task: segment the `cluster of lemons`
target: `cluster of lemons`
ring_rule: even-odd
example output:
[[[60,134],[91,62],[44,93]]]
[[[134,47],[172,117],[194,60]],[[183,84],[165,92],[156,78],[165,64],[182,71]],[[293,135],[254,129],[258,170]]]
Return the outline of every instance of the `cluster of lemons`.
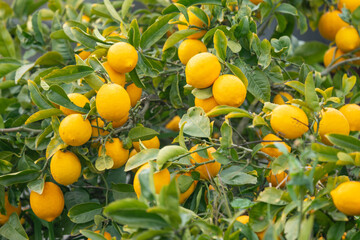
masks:
[[[360,47],[360,37],[357,29],[347,23],[341,19],[339,15],[344,7],[348,9],[352,12],[358,7],[360,6],[360,2],[355,0],[338,0],[338,9],[326,12],[320,17],[318,28],[320,33],[324,38],[335,42],[336,46],[334,46],[328,49],[324,56],[324,64],[326,68],[331,64],[339,63],[345,60],[345,58],[341,56],[345,54],[353,51]],[[360,52],[356,52],[355,55],[360,57]],[[355,64],[359,64],[359,61],[354,61]]]

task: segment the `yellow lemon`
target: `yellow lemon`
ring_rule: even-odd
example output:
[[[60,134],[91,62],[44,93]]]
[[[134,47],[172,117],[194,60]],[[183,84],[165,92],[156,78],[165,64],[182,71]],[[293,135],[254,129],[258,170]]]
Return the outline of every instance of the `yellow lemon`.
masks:
[[[292,95],[286,92],[280,92],[274,97],[273,102],[276,104],[281,105],[286,104],[284,103],[293,99]]]
[[[251,0],[249,1],[256,5],[260,4],[260,3],[264,1],[262,0]]]
[[[302,136],[306,132],[308,131],[308,119],[304,111],[296,106],[290,105],[279,105],[272,111],[271,116],[270,123],[273,130],[279,135],[289,139],[294,139]]]
[[[354,50],[360,46],[360,37],[358,31],[352,26],[347,26],[349,27],[344,27],[339,30],[336,35],[335,41],[338,48],[344,53],[349,52]]]
[[[80,146],[86,143],[91,138],[92,132],[92,128],[90,122],[86,119],[85,121],[83,118],[81,114],[73,114],[66,116],[61,122],[59,127],[59,131],[61,139],[68,145],[73,146]]]
[[[212,91],[216,102],[220,105],[226,105],[234,107],[238,107],[241,106],[244,101],[246,97],[246,88],[242,81],[237,77],[233,75],[226,74],[219,77],[214,83]]]
[[[343,27],[350,26],[340,18],[339,14],[341,14],[341,12],[337,10],[327,12],[321,16],[320,20],[319,21],[318,28],[321,35],[326,39],[333,41],[335,40],[335,37],[338,31]]]
[[[214,97],[212,97],[205,99],[200,99],[195,97],[195,106],[200,107],[204,110],[205,113],[209,112],[211,110],[215,107],[219,105],[216,101]]]
[[[117,72],[112,68],[108,62],[104,62],[103,65],[103,66],[107,72],[112,83],[115,83],[122,86],[123,88],[125,85],[126,79],[125,74]]]
[[[124,148],[123,149],[123,144],[118,138],[114,138],[112,139],[113,141],[112,142],[108,141],[105,143],[105,147],[106,155],[112,158],[112,159],[114,163],[112,169],[116,169],[119,168],[125,164],[129,158],[129,150]],[[101,155],[102,146],[100,146],[98,154]]]
[[[346,118],[348,121],[350,127],[350,131],[360,131],[360,106],[356,104],[347,104],[342,107],[339,110]]]
[[[75,104],[76,106],[81,107],[83,108],[88,102],[90,105],[90,101],[84,95],[77,93],[71,93],[67,95],[71,102]],[[75,113],[79,113],[79,112],[71,110],[65,107],[61,106],[60,105],[60,110],[66,115],[74,114]]]
[[[5,202],[3,206],[4,207],[6,211],[6,215],[2,215],[0,212],[0,225],[2,225],[6,223],[11,215],[11,214],[15,212],[18,215],[20,215],[21,211],[21,203],[19,202],[18,206],[15,206],[11,205],[8,199],[8,194],[9,193],[5,192]]]
[[[84,60],[85,60],[90,56],[91,52],[90,51],[86,51],[84,50],[82,51],[78,54],[81,59]]]
[[[119,73],[127,73],[131,71],[136,67],[138,59],[138,54],[136,50],[133,46],[128,43],[123,42],[119,42],[114,44],[109,48],[107,55],[107,60],[112,69]]]
[[[113,237],[109,234],[111,233],[105,232],[104,231],[103,236],[104,236],[106,240],[111,240],[112,238]],[[96,230],[98,231],[95,231],[95,233],[100,233],[100,230]],[[89,238],[88,238],[88,240],[93,240]]]
[[[148,149],[155,148],[155,149],[159,149],[160,145],[160,144],[159,140],[157,136],[153,137],[152,139],[148,140],[141,141],[144,146]],[[133,142],[133,146],[136,150],[137,151],[139,152],[140,150],[140,142]]]
[[[342,183],[333,190],[330,193],[333,200],[335,206],[338,210],[347,215],[354,216],[360,215],[360,182],[352,181],[348,181]]]
[[[188,62],[185,71],[186,79],[186,83],[196,88],[206,88],[211,86],[220,74],[221,66],[216,56],[207,52],[203,52],[205,53],[200,53],[192,57]]]
[[[243,215],[238,217],[237,216],[236,221],[243,223],[241,224],[247,224],[249,221],[249,216],[245,215]]]
[[[185,66],[189,60],[194,56],[198,54],[203,52],[207,52],[207,49],[205,45],[202,41],[195,39],[186,39],[179,45],[178,52],[178,56],[182,64],[183,63]]]
[[[215,162],[205,164],[198,167],[194,170],[200,173],[200,178],[206,180],[208,180],[216,176],[220,170],[221,166],[221,164],[220,163],[215,161]],[[216,149],[212,147],[205,150],[203,151],[207,151],[208,158],[204,158],[200,156],[197,152],[192,153],[191,156],[191,161],[194,166],[196,162],[197,163],[202,163],[214,160],[214,157],[210,154],[216,151]],[[196,145],[190,149],[190,152],[196,151],[199,145]]]
[[[360,5],[360,1],[356,0],[338,0],[338,9],[341,11],[343,7],[345,7],[351,11],[352,12],[356,10]]]
[[[273,174],[271,170],[270,170],[269,174],[266,178],[269,183],[271,183],[272,187],[276,187],[281,183],[280,187],[282,188],[285,187],[286,183],[287,182],[283,180],[287,177],[287,173],[285,172],[281,172],[275,175]]]
[[[60,184],[64,185],[68,185],[72,184],[77,181],[81,174],[81,165],[80,161],[77,156],[73,153],[69,151],[64,152],[60,150],[58,150],[53,156],[51,160],[50,167],[51,174],[55,181]]]
[[[60,188],[55,184],[51,182],[45,182],[42,194],[38,194],[37,192],[32,191],[30,194],[30,205],[35,215],[41,219],[45,220],[49,222],[53,221],[56,217],[60,216],[63,210],[64,206],[64,197],[62,192]]]
[[[129,95],[123,87],[117,84],[103,84],[99,90],[96,97],[96,106],[97,110],[101,117],[109,121],[119,121],[124,117],[128,115],[130,108],[131,104]]]
[[[113,121],[112,124],[113,127],[116,128],[123,126],[127,121],[129,117],[129,114],[128,114],[122,118],[118,121]]]
[[[181,119],[178,115],[176,116],[175,116],[166,124],[165,128],[173,131],[178,132],[179,130],[179,123]]]
[[[267,134],[263,139],[263,141],[280,141],[282,142],[263,142],[261,143],[263,146],[279,143],[285,146],[289,153],[291,151],[291,147],[287,145],[287,144],[283,142],[282,139],[273,134]],[[282,155],[283,154],[280,150],[275,147],[269,147],[267,148],[262,148],[261,151],[273,157],[278,157]]]
[[[332,47],[325,52],[324,57],[324,66],[327,67],[328,67],[333,60],[338,59],[332,64],[336,64],[345,60],[344,58],[339,58],[344,54],[340,49],[336,49],[336,47]],[[336,50],[335,56],[334,54],[335,48]]]
[[[132,84],[128,85],[126,89],[127,92],[130,98],[131,103],[131,107],[134,107],[141,98],[142,94],[142,88],[137,87],[133,82]]]
[[[207,28],[210,24],[210,19],[207,15],[208,21],[207,25],[191,11],[193,9],[197,7],[191,6],[193,7],[189,7],[187,13],[188,13],[189,21],[190,22],[187,22],[185,17],[182,13],[181,16],[180,14],[179,21],[184,22],[188,25],[184,25],[178,24],[178,29],[180,30],[184,30],[189,28],[189,26],[196,26],[189,29],[192,29],[199,30],[199,28]],[[192,34],[186,38],[194,39],[198,39],[205,35],[206,31],[207,30],[201,30],[200,32]]]
[[[98,119],[94,119],[91,121],[92,129],[92,137],[98,137],[100,133],[101,136],[105,136],[105,135],[109,134],[109,132],[102,129],[100,129],[104,127],[104,121],[100,118],[96,118]]]

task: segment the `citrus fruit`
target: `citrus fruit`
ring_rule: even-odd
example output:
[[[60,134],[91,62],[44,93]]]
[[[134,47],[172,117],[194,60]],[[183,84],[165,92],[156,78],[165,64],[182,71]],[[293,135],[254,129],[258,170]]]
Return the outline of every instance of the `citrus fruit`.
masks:
[[[75,104],[76,106],[81,107],[83,108],[88,102],[90,105],[90,101],[83,95],[79,93],[71,93],[67,95],[71,102]],[[73,113],[78,113],[78,112],[67,108],[63,106],[60,106],[60,110],[66,115],[75,114]]]
[[[68,145],[73,146],[80,146],[84,144],[91,138],[92,132],[92,128],[90,122],[86,119],[84,120],[81,114],[73,114],[66,116],[61,122],[59,127],[59,131],[61,139]]]
[[[4,215],[0,213],[0,225],[1,225],[5,224],[8,220],[11,214],[15,212],[18,215],[20,215],[21,211],[21,203],[19,202],[18,206],[15,206],[11,205],[8,199],[8,194],[9,193],[5,192],[5,201],[3,205],[6,211],[6,215]]]
[[[291,151],[291,147],[282,141],[282,139],[273,134],[267,134],[263,139],[263,141],[279,141],[277,142],[263,142],[261,143],[263,146],[279,143],[285,146],[289,153]],[[276,157],[275,158],[280,156],[283,154],[278,148],[274,147],[269,147],[267,148],[262,148],[261,151],[267,154],[272,157]],[[279,142],[280,141],[282,142]]]
[[[112,238],[113,237],[109,234],[111,233],[105,232],[104,231],[103,236],[104,236],[106,240],[111,240]],[[96,230],[95,233],[100,233],[100,230]],[[93,240],[89,238],[88,238],[88,240]]]
[[[153,137],[152,139],[148,140],[141,141],[144,146],[148,149],[153,149],[151,148],[159,149],[160,145],[160,144],[159,140],[157,136]],[[139,152],[140,150],[140,142],[133,142],[133,146],[136,150],[137,151]]]
[[[215,161],[215,162],[205,164],[198,167],[194,170],[200,173],[200,178],[206,180],[208,180],[216,176],[220,170],[221,166],[221,164]],[[210,154],[216,151],[216,149],[212,147],[207,149],[206,150],[208,157],[209,158],[205,158],[201,156],[196,152],[192,153],[191,156],[191,162],[194,166],[195,164],[196,163],[202,163],[214,160],[214,157]],[[190,152],[196,151],[199,146],[200,145],[198,145],[194,145],[190,150]]]
[[[100,118],[96,118],[91,121],[92,129],[92,137],[98,137],[100,133],[101,136],[105,136],[105,135],[109,134],[109,132],[102,129],[100,129],[104,127],[104,121]]]
[[[205,113],[209,112],[211,110],[215,107],[219,105],[215,100],[214,96],[206,99],[200,99],[195,97],[195,106],[200,107],[204,110]]]
[[[350,131],[360,131],[360,106],[356,104],[347,104],[342,107],[339,110],[346,118],[348,121],[350,127]]]
[[[55,181],[60,184],[64,185],[68,185],[72,184],[77,181],[81,174],[81,165],[80,161],[77,156],[73,153],[69,151],[64,151],[58,150],[52,157],[50,165],[50,168],[51,174]]]
[[[219,76],[221,70],[221,66],[216,56],[207,52],[203,52],[205,53],[200,53],[192,57],[188,62],[185,71],[186,79],[186,83],[196,88],[205,88],[210,87]]]
[[[159,194],[163,186],[169,185],[170,181],[170,174],[167,168],[155,173],[153,175],[154,184],[156,193]],[[148,163],[145,164],[139,168],[140,169],[136,172],[133,184],[135,192],[136,193],[138,198],[140,197],[141,193],[141,189],[139,177],[139,174],[146,169],[150,168],[150,164]]]
[[[319,133],[321,140],[324,144],[331,145],[330,141],[329,141],[325,135],[327,134],[334,133],[348,135],[350,131],[350,127],[348,122],[345,116],[338,110],[334,108],[324,108],[326,109],[322,110],[320,115],[321,119],[319,125],[318,133]],[[317,123],[315,123],[314,126],[314,130],[317,131]]]
[[[286,102],[293,99],[292,95],[286,92],[280,92],[274,97],[273,101],[275,104],[282,105],[286,103],[284,102]]]
[[[173,131],[178,132],[179,130],[179,123],[181,119],[181,118],[177,115],[175,116],[166,124],[165,128]]]
[[[125,74],[117,72],[112,68],[108,62],[104,62],[103,65],[103,66],[107,72],[112,83],[115,83],[122,86],[123,88],[125,85],[126,79]]]
[[[270,123],[273,130],[279,135],[289,139],[294,139],[302,136],[306,132],[308,131],[308,119],[304,111],[296,106],[290,105],[279,105],[272,111],[271,116]]]
[[[96,106],[97,110],[101,117],[109,121],[119,121],[124,117],[128,115],[130,108],[131,104],[129,95],[123,87],[117,84],[103,84],[99,90],[96,97]]]
[[[337,32],[335,40],[337,46],[343,53],[349,52],[354,50],[360,46],[360,37],[358,31],[352,26],[348,26],[342,28]]]
[[[335,11],[329,11],[322,15],[319,21],[318,28],[321,35],[326,39],[333,41],[335,40],[335,37],[338,31],[343,27],[350,26],[340,18],[339,14],[341,14],[341,12],[337,10],[333,10]]]
[[[91,52],[90,51],[86,51],[84,50],[82,51],[78,54],[81,59],[84,60],[85,60],[90,56]]]
[[[335,206],[338,210],[347,215],[354,216],[360,215],[360,182],[352,181],[348,181],[342,183],[333,190],[330,193],[331,196],[333,200]]]
[[[179,20],[180,21],[186,23],[186,25],[178,24],[178,28],[179,30],[183,30],[188,29],[190,25],[196,27],[191,27],[190,29],[200,30],[198,29],[201,28],[207,28],[210,24],[210,20],[208,16],[207,17],[208,21],[206,24],[191,11],[197,7],[191,6],[193,7],[189,7],[187,13],[188,13],[189,21],[190,22],[188,22],[183,14],[180,15]],[[189,36],[186,38],[194,39],[198,39],[205,35],[206,31],[207,30],[202,30]]]
[[[107,60],[112,69],[119,73],[127,73],[131,71],[136,67],[138,59],[138,54],[136,50],[133,46],[128,43],[123,42],[119,42],[114,44],[109,48],[107,55]]]
[[[242,81],[237,77],[233,75],[226,74],[221,76],[215,80],[212,91],[216,102],[220,105],[225,105],[234,107],[238,107],[241,106],[245,99],[246,95],[246,88]]]
[[[62,192],[60,188],[55,184],[51,182],[45,182],[42,194],[32,191],[30,194],[30,205],[35,215],[41,219],[51,222],[62,213],[64,206],[64,197]]]
[[[81,19],[83,19],[81,20],[87,23],[90,22],[90,17],[86,15],[83,15]]]
[[[134,83],[132,83],[126,87],[126,90],[130,98],[131,103],[131,107],[134,107],[141,98],[142,94],[142,88],[137,87]]]
[[[264,1],[262,0],[251,0],[249,1],[256,5],[260,4],[260,3]]]
[[[336,47],[332,47],[325,52],[324,57],[324,66],[327,67],[328,67],[333,60],[335,61],[333,64],[336,64],[345,60],[344,58],[339,58],[344,54],[340,49],[336,49]],[[334,54],[335,48],[336,50],[335,56]],[[336,62],[335,59],[336,59],[337,59]]]
[[[356,0],[338,0],[338,9],[341,11],[343,7],[345,7],[351,11],[349,12],[352,12],[357,9],[360,5],[360,1]]]
[[[282,188],[285,187],[286,183],[286,181],[282,181],[287,177],[287,173],[285,172],[281,172],[275,175],[272,172],[272,170],[270,170],[269,174],[266,178],[269,183],[271,183],[272,187],[276,187],[281,183],[280,187]]]
[[[123,145],[122,141],[119,140],[119,138],[113,138],[112,141],[107,141],[105,144],[105,148],[106,152],[105,152],[107,156],[111,157],[114,163],[112,169],[116,169],[119,168],[124,165],[127,161],[129,157],[129,150],[124,148],[123,149]],[[102,146],[100,146],[98,154],[101,155]]]
[[[202,41],[195,39],[186,39],[179,45],[178,52],[178,56],[182,64],[183,63],[185,66],[189,60],[194,56],[198,54],[203,52],[207,52],[207,49],[205,45]]]
[[[236,221],[243,223],[241,224],[247,224],[249,221],[249,216],[245,215],[243,215],[238,217],[237,216]]]
[[[118,121],[113,121],[112,124],[113,128],[117,128],[123,126],[127,121],[129,117],[129,114],[127,114],[127,115],[123,117]]]
[[[190,196],[194,191],[196,187],[197,183],[197,181],[193,181],[192,183],[186,191],[182,193],[180,191],[179,202],[180,204],[184,203]],[[191,173],[185,173],[181,174],[177,174],[176,177],[176,178],[178,182],[178,178],[182,175],[188,176],[191,177]],[[179,182],[178,183],[179,185]]]

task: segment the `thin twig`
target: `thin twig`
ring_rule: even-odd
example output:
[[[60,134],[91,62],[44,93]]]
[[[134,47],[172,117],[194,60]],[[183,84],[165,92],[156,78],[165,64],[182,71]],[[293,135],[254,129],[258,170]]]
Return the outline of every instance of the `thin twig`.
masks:
[[[28,132],[37,133],[41,133],[43,130],[29,128],[22,126],[18,127],[10,128],[4,128],[0,129],[0,133],[4,133],[17,132]]]

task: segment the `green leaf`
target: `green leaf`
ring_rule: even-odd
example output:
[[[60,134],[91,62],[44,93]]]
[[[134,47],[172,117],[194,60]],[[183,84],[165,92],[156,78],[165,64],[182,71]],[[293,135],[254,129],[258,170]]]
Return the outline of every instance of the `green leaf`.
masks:
[[[92,231],[83,229],[84,230],[80,230],[80,233],[89,239],[96,240],[107,240],[104,236],[99,233],[96,233]]]
[[[298,21],[298,25],[300,32],[300,34],[303,34],[307,32],[308,28],[308,24],[306,16],[300,11],[298,11],[299,16]]]
[[[118,13],[114,7],[111,3],[110,0],[104,0],[104,3],[106,8],[110,14],[113,19],[119,23],[122,23],[123,21]]]
[[[9,73],[13,72],[14,71],[19,68],[22,64],[21,62],[15,59],[9,58],[4,58],[0,59],[0,77],[3,77]]]
[[[130,25],[130,29],[128,35],[129,43],[135,47],[136,48],[138,48],[140,45],[140,37],[141,37],[139,28],[138,23],[136,19],[133,19]]]
[[[17,69],[15,76],[15,83],[18,84],[19,80],[22,79],[25,74],[32,69],[35,65],[36,64],[32,63],[30,64],[22,65],[21,67]]]
[[[222,106],[218,106],[214,107],[211,111],[210,110],[207,114],[208,117],[213,117],[221,115],[223,115],[231,113],[239,113],[243,114],[248,115],[249,118],[253,118],[252,117],[249,112],[246,111],[246,110],[233,107],[229,106],[221,105]]]
[[[183,15],[188,23],[189,21],[189,17],[187,9],[184,5],[177,3],[173,3],[173,5],[175,5],[178,9],[181,14],[183,14]]]
[[[228,44],[229,49],[234,53],[236,53],[240,52],[242,48],[240,44],[240,43],[230,40],[229,39],[227,46]]]
[[[54,84],[69,83],[87,76],[92,73],[94,72],[92,68],[87,66],[75,65],[71,65],[65,67],[61,69],[54,70],[43,78],[43,79],[48,85]]]
[[[6,20],[13,14],[13,10],[12,9],[9,5],[9,4],[3,1],[0,1],[0,20]]]
[[[47,99],[43,98],[45,97],[40,93],[40,91],[35,82],[28,80],[28,87],[32,101],[41,109],[46,109],[53,108],[53,106],[49,103]]]
[[[184,133],[185,133],[191,136],[198,137],[206,137],[206,138],[210,137],[210,122],[209,118],[205,115],[205,113],[202,108],[198,107],[193,107],[188,109],[187,114],[183,115],[179,124],[180,126],[185,122],[186,122],[184,126]]]
[[[91,221],[93,221],[95,215],[101,214],[102,210],[102,206],[101,205],[97,203],[90,202],[88,203],[84,203],[73,206],[68,212],[68,216],[72,222],[79,224],[80,223],[85,223]]]
[[[11,214],[8,221],[0,228],[0,235],[7,239],[12,240],[25,240],[29,239],[21,223],[18,215],[15,212]]]
[[[107,169],[111,169],[113,167],[114,163],[113,159],[110,156],[106,155],[106,151],[104,147],[103,147],[101,151],[101,153],[98,157],[95,162],[95,168],[99,171],[103,171]]]
[[[258,64],[264,69],[265,69],[270,65],[271,61],[271,51],[272,47],[270,43],[267,39],[264,39],[261,43],[260,47],[260,51],[261,53],[258,60]]]
[[[136,199],[124,199],[120,200],[110,203],[104,210],[104,214],[112,219],[117,222],[121,224],[127,225],[132,228],[158,229],[169,227],[169,225],[163,218],[158,215],[153,213],[148,213],[146,210],[148,206],[144,203]]]
[[[144,50],[149,48],[159,40],[160,40],[165,33],[173,26],[168,23],[173,17],[174,17],[178,14],[174,13],[173,14],[169,14],[161,17],[146,30],[142,35],[140,43],[141,48]]]
[[[16,58],[16,53],[14,43],[12,38],[6,27],[6,22],[4,21],[0,21],[0,55],[4,56],[2,57],[7,57]]]
[[[224,121],[222,125],[220,131],[221,129],[221,135],[220,144],[222,149],[227,149],[231,147],[233,143],[232,139],[233,135],[232,127],[230,125],[227,119],[226,121]]]
[[[341,222],[337,222],[332,225],[329,229],[326,236],[328,240],[336,240],[341,239],[345,231],[345,222],[343,221]]]
[[[44,178],[40,178],[42,179],[37,179],[28,183],[27,185],[30,191],[33,191],[39,193],[37,194],[42,194],[44,186],[45,183]]]
[[[219,29],[215,31],[214,38],[214,46],[216,50],[216,54],[218,57],[224,61],[225,61],[226,58],[227,42],[228,41],[225,34],[222,30]]]
[[[237,185],[256,184],[257,182],[257,178],[251,175],[242,172],[242,167],[234,165],[224,170],[220,173],[220,177],[222,181],[226,184],[233,185]]]
[[[352,136],[342,135],[343,134],[338,134],[332,133],[334,134],[327,134],[326,136],[330,142],[339,147],[353,151],[360,151],[360,140]]]
[[[183,106],[183,102],[181,96],[180,89],[179,84],[180,86],[180,79],[181,79],[179,75],[175,75],[177,76],[174,76],[174,79],[171,84],[170,93],[170,101],[173,107],[176,108],[182,108]]]
[[[180,0],[176,2],[179,4],[185,5],[183,6],[188,7],[192,5],[203,4],[210,4],[217,5],[221,6],[222,5],[221,0]],[[176,12],[178,12],[179,11],[177,7],[174,5],[170,5],[170,6],[164,9],[162,13],[165,14]]]
[[[244,84],[247,89],[248,87],[248,80],[241,70],[241,69],[236,66],[229,63],[226,63],[229,68],[233,74],[237,76]]]
[[[88,109],[83,108],[76,105],[69,99],[66,93],[60,86],[56,85],[52,85],[47,93],[47,98],[52,102],[58,105],[63,106],[69,109],[82,113],[87,113],[88,111]]]
[[[163,52],[172,47],[177,43],[182,40],[191,35],[197,32],[199,32],[199,30],[193,29],[183,29],[185,30],[181,30],[174,33],[168,38],[164,44],[163,48]]]
[[[279,5],[275,10],[275,12],[283,13],[288,14],[295,16],[299,15],[298,14],[298,12],[296,8],[292,5],[287,3],[283,3]]]
[[[64,113],[60,110],[56,108],[50,108],[52,109],[47,109],[41,110],[37,112],[32,115],[26,120],[25,125],[28,124],[41,120],[54,116],[63,114]]]
[[[149,162],[148,161],[157,159],[158,154],[160,150],[158,149],[144,149],[132,157],[128,160],[125,166],[125,171],[129,171],[139,167],[145,163]]]
[[[282,197],[284,193],[282,190],[274,188],[275,187],[269,187],[264,189],[264,191],[260,193],[259,198],[258,196],[257,201],[263,202],[274,205],[285,205],[288,203],[285,201],[281,200]]]
[[[129,74],[133,82],[137,87],[145,89],[146,87],[143,82],[142,82],[138,76],[137,71],[136,73],[136,68],[132,70]]]
[[[13,165],[13,164],[8,161],[1,159],[0,160],[0,173],[5,174],[11,172]]]
[[[43,45],[45,44],[44,38],[43,37],[43,33],[41,17],[41,12],[39,11],[37,11],[33,14],[32,19],[32,25],[34,33],[35,33],[34,36],[36,40],[37,41]]]
[[[236,209],[247,209],[253,206],[254,204],[251,200],[244,198],[234,198],[236,199],[232,200],[230,204],[231,206],[232,207]]]
[[[346,95],[351,92],[351,91],[355,85],[357,80],[356,76],[352,75],[354,76],[349,77],[345,74],[344,73],[342,80],[342,87],[344,94],[345,95]]]
[[[316,112],[320,111],[320,107],[319,100],[317,94],[315,90],[315,85],[313,76],[313,72],[309,72],[305,81],[305,102],[306,102],[308,107],[314,111]]]
[[[158,135],[159,135],[159,133],[152,129],[141,126],[138,126],[133,128],[129,131],[128,136],[132,141],[147,140],[149,140]]]
[[[78,41],[83,45],[91,49],[95,49],[97,42],[103,42],[87,33],[79,28],[77,27],[72,27],[70,30],[72,34],[76,39]]]
[[[191,93],[197,98],[200,99],[207,99],[213,96],[212,91],[212,87],[210,87],[202,89],[194,88]]]
[[[129,10],[131,7],[133,3],[133,0],[125,0],[122,5],[121,10],[121,14],[122,18],[125,18],[129,11]]]
[[[48,52],[43,55],[36,60],[35,65],[48,66],[55,66],[63,63],[63,58],[61,54],[55,51],[51,51],[49,52]]]
[[[302,95],[305,95],[305,85],[299,81],[293,80],[295,81],[289,81],[285,83],[285,85],[290,87],[297,91],[298,92]]]
[[[4,175],[0,176],[0,185],[7,186],[9,186],[14,184],[25,183],[34,180],[40,176],[40,172],[38,170],[34,170],[31,169],[27,170],[11,173]]]
[[[314,41],[309,41],[297,47],[294,51],[294,56],[302,57],[305,61],[306,63],[311,65],[317,63],[322,63],[324,54],[328,49],[328,45],[325,44],[320,42]]]
[[[184,154],[188,153],[187,149],[182,148],[184,147],[171,145],[170,146],[166,146],[160,150],[157,156],[157,161],[156,161],[159,171],[164,166],[166,162],[171,161],[172,161],[173,158],[176,158]]]

